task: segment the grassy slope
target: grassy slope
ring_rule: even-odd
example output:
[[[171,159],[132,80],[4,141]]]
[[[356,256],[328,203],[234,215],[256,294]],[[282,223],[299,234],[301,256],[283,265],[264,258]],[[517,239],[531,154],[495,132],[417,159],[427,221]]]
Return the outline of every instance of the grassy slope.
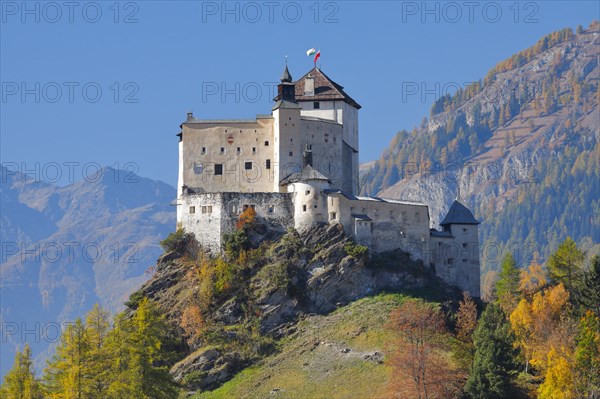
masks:
[[[383,294],[378,296],[361,299],[326,316],[309,316],[298,324],[296,333],[282,341],[279,352],[256,365],[245,370],[217,390],[197,395],[194,399],[225,398],[359,398],[382,398],[390,375],[389,367],[376,361],[362,358],[376,351],[383,354],[395,335],[385,327],[390,311],[399,305],[408,297],[398,294]]]

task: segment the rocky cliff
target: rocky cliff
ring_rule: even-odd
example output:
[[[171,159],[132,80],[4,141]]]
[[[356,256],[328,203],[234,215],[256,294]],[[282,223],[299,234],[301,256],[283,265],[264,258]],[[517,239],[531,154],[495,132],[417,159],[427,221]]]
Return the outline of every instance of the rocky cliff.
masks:
[[[346,237],[341,226],[319,226],[301,235],[292,229],[277,241],[263,244],[257,248],[216,259],[207,259],[189,235],[181,239],[182,243],[163,255],[158,261],[155,276],[133,295],[129,305],[135,307],[135,299],[147,297],[157,302],[168,318],[174,337],[185,337],[185,349],[181,354],[182,360],[173,366],[171,371],[175,378],[190,390],[211,390],[228,380],[245,367],[274,352],[278,341],[296,330],[298,320],[309,314],[326,314],[357,299],[387,291],[391,292],[429,290],[444,298],[458,295],[457,290],[446,286],[418,261],[414,261],[405,253],[397,252],[371,258]],[[198,313],[198,320],[191,335],[186,329],[186,321],[194,308]]]

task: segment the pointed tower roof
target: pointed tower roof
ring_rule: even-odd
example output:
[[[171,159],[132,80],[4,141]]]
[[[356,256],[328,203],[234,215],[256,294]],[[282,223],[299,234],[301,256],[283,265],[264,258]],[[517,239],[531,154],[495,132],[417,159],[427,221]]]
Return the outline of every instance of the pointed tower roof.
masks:
[[[475,218],[472,213],[467,207],[457,200],[455,200],[451,206],[445,218],[440,224],[442,226],[453,224],[481,224]]]
[[[283,73],[280,79],[282,83],[291,83],[292,81],[292,77],[290,73],[286,62],[284,73],[283,71]]]

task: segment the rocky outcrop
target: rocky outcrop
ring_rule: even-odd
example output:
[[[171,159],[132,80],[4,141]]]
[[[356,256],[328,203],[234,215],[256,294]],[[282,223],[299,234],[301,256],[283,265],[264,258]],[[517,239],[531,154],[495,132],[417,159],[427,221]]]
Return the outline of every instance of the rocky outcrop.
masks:
[[[200,349],[176,364],[171,368],[171,373],[175,381],[183,384],[192,390],[208,390],[213,389],[232,378],[235,374],[243,368],[244,364],[239,353],[225,353],[213,348],[207,349]]]
[[[326,314],[355,300],[384,291],[414,290],[429,286],[448,295],[459,294],[456,290],[446,286],[419,262],[411,260],[409,255],[400,251],[372,258],[357,258],[346,254],[345,246],[354,244],[347,238],[341,225],[323,225],[301,233],[291,230],[280,239],[270,244],[264,244],[262,256],[249,266],[241,282],[227,295],[218,299],[206,315],[206,322],[213,326],[212,335],[219,337],[216,344],[207,340],[197,347],[184,349],[180,355],[181,360],[170,369],[174,378],[193,391],[212,389],[231,378],[240,370],[258,359],[266,349],[261,348],[260,337],[277,340],[294,332],[297,321],[307,314]],[[159,260],[154,276],[134,297],[148,296],[160,306],[173,329],[173,335],[183,337],[180,325],[182,312],[196,296],[202,283],[192,271],[190,254],[188,249],[165,254]],[[256,347],[251,353],[242,351],[230,342],[238,341],[257,322],[259,338],[254,337],[248,345]],[[374,362],[381,357],[377,354],[373,354]]]

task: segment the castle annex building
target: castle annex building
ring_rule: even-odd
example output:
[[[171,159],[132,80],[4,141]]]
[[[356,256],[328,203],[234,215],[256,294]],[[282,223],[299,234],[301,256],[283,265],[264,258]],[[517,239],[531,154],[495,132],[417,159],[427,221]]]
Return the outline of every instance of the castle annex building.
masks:
[[[249,207],[255,208],[257,218],[274,229],[285,231],[290,226],[302,231],[317,224],[342,224],[346,234],[375,253],[402,249],[432,268],[442,279],[478,297],[480,293],[480,274],[478,236],[478,222],[464,205],[455,200],[441,225],[441,231],[431,228],[427,204],[358,195],[359,158],[358,115],[361,106],[345,92],[343,88],[319,69],[314,68],[294,82],[286,65],[271,113],[248,120],[238,119],[216,120],[197,119],[189,112],[179,134],[179,156],[177,222],[187,231],[192,232],[203,246],[214,252],[220,252],[223,234],[234,230],[240,214]]]

